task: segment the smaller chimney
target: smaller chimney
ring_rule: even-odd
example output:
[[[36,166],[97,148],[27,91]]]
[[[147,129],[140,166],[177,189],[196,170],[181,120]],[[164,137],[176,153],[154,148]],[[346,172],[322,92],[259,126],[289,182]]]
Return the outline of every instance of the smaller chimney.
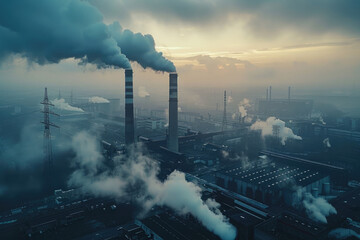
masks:
[[[272,86],[270,86],[269,89],[269,101],[271,101],[272,95]]]
[[[288,99],[290,102],[291,97],[290,99],[290,95],[291,87],[289,85],[288,90]]]

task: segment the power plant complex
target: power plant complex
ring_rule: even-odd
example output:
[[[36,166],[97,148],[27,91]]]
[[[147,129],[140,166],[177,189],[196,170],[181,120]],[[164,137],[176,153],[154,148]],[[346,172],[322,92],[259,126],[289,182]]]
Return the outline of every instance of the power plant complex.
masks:
[[[0,236],[4,239],[167,239],[235,239],[258,240],[293,239],[329,239],[333,230],[340,226],[359,233],[360,187],[357,172],[359,168],[352,155],[338,155],[343,141],[350,143],[349,153],[357,152],[360,141],[357,120],[353,119],[347,124],[323,124],[323,120],[312,116],[314,100],[292,97],[289,86],[287,97],[282,99],[274,98],[272,86],[266,88],[266,97],[243,100],[236,106],[229,101],[229,97],[236,98],[230,91],[220,91],[216,110],[192,112],[180,108],[178,96],[178,74],[170,71],[168,82],[168,106],[166,110],[151,103],[153,97],[135,98],[133,69],[125,69],[125,88],[124,101],[118,94],[108,99],[101,97],[75,97],[73,92],[60,103],[73,102],[70,106],[51,101],[46,87],[42,106],[44,133],[44,159],[47,187],[52,193],[42,199],[23,204],[0,214]],[[82,149],[81,141],[70,151],[60,154],[63,141],[76,140],[74,130],[97,129],[98,138],[93,138],[100,155],[90,155],[101,159],[100,171],[88,168],[76,172],[76,180],[88,177],[85,182],[93,184],[86,189],[81,187],[67,188],[59,180],[68,178],[57,174],[70,171],[60,164],[59,159],[73,159],[92,151]],[[140,218],[137,214],[155,198],[157,202]],[[117,197],[119,182],[124,185],[124,195]],[[195,191],[195,200],[185,197]],[[141,107],[141,100],[151,106],[147,108]],[[341,163],[330,155],[343,157]],[[155,167],[148,163],[148,157],[156,163]],[[213,219],[215,226],[208,223],[207,219]],[[57,108],[61,116],[55,113],[51,108]],[[50,127],[60,128],[51,132]],[[200,207],[192,209],[198,202]],[[92,137],[86,136],[86,143]],[[157,196],[150,195],[159,191]]]
[[[360,240],[360,150],[359,31],[359,1],[221,1],[217,0],[195,1],[155,1],[3,0],[0,6],[0,240],[283,240]],[[155,36],[162,36],[162,41],[156,41]]]

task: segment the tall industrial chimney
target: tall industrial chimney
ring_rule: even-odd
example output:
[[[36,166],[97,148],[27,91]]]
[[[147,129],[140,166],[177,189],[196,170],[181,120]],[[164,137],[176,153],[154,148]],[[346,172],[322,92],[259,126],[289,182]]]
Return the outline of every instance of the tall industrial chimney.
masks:
[[[169,116],[168,145],[168,149],[172,151],[178,152],[178,97],[177,80],[178,76],[177,73],[170,73],[169,76]]]
[[[288,99],[290,102],[291,97],[290,99],[290,95],[291,87],[289,85],[288,90]]]
[[[133,97],[133,73],[132,69],[126,69],[125,72],[125,145],[129,145],[134,143],[134,118]]]
[[[272,88],[270,85],[269,90],[269,101],[271,101],[272,95]]]

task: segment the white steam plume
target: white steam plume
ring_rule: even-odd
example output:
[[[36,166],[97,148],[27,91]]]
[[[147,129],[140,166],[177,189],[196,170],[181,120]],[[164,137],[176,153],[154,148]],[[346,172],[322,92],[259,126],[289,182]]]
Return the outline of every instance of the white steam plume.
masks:
[[[251,106],[250,104],[250,100],[246,98],[244,98],[239,104],[239,111],[241,115],[241,117],[246,117],[247,115],[247,109]]]
[[[150,93],[148,92],[144,86],[140,86],[138,89],[138,96],[142,98],[149,97],[150,97]]]
[[[304,188],[299,188],[296,193],[296,195],[297,199],[295,200],[294,205],[298,205],[300,201],[301,202],[303,207],[306,209],[306,212],[309,217],[319,222],[326,223],[327,223],[327,221],[326,217],[332,214],[337,214],[337,212],[335,208],[325,199],[321,197],[314,197],[311,193],[307,192],[306,192]]]
[[[91,96],[88,100],[90,101],[88,102],[95,103],[109,103],[109,100],[106,99],[102,97],[94,96],[92,98]]]
[[[331,148],[331,146],[329,138],[325,138],[323,141],[324,146],[328,148]]]
[[[95,138],[87,133],[83,132],[74,136],[74,150],[76,153],[76,157],[75,161],[78,168],[71,176],[69,182],[70,186],[76,186],[81,187],[83,191],[98,196],[104,196],[113,197],[117,199],[126,198],[135,198],[143,206],[145,210],[151,209],[154,205],[167,206],[182,214],[190,213],[195,217],[208,229],[223,239],[235,239],[236,235],[236,230],[227,220],[218,208],[220,206],[212,200],[205,202],[201,199],[201,189],[193,183],[186,181],[184,173],[177,171],[172,172],[164,182],[160,181],[157,177],[159,170],[157,163],[149,157],[143,155],[139,149],[139,146],[133,148],[126,156],[122,155],[112,159],[115,167],[109,168],[105,166],[103,157],[99,153]]]
[[[236,118],[236,113],[233,113],[232,115],[232,119],[235,120]]]
[[[333,230],[328,233],[328,237],[332,238],[341,239],[347,239],[353,237],[359,239],[360,239],[360,234],[356,233],[355,231],[351,229],[342,228],[338,228]]]
[[[241,117],[246,117],[247,115],[247,111],[245,107],[243,106],[239,106],[239,111],[241,115]]]
[[[62,99],[53,99],[55,100],[51,101],[53,105],[54,103],[55,108],[57,108],[63,110],[69,111],[84,112],[84,110],[80,108],[72,106],[68,103],[64,100],[66,99],[60,98]]]
[[[284,146],[287,139],[303,140],[300,136],[294,134],[292,130],[290,128],[286,127],[285,126],[285,122],[281,120],[274,117],[269,117],[266,121],[262,121],[258,120],[253,124],[251,125],[250,129],[253,130],[261,130],[262,136],[267,136],[274,135],[274,132],[279,138],[280,136],[281,142]]]
[[[233,100],[232,96],[228,96],[227,101],[227,103],[232,103],[233,101]]]

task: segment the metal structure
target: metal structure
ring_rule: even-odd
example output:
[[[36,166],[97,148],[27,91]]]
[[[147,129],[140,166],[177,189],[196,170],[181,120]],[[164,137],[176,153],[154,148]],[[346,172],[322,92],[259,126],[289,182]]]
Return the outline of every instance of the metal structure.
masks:
[[[272,86],[270,86],[269,89],[269,101],[273,100],[272,99]]]
[[[291,87],[289,85],[288,90],[288,100],[290,101],[291,100],[290,95],[291,91]]]
[[[134,143],[135,141],[135,132],[134,127],[135,129],[134,120],[134,116],[133,95],[133,73],[132,69],[126,69],[125,72],[125,143],[126,145],[130,145]]]
[[[178,76],[177,73],[170,73],[169,76],[169,116],[168,145],[168,149],[175,152],[178,152],[178,95],[177,80]]]
[[[226,109],[226,104],[227,100],[226,93],[226,89],[224,92],[224,105],[223,116],[222,127],[222,131],[226,130],[227,122],[227,121],[226,114],[227,116]]]
[[[49,100],[47,92],[47,88],[45,88],[45,92],[43,101],[41,103],[44,107],[42,113],[44,113],[44,120],[40,123],[44,124],[44,172],[48,172],[52,169],[53,165],[52,153],[51,134],[50,127],[54,127],[58,128],[60,127],[50,122],[50,116],[49,118],[50,113],[51,115],[60,116],[50,110],[50,106],[54,106]]]
[[[73,104],[73,91],[71,89],[70,98],[70,104]]]

